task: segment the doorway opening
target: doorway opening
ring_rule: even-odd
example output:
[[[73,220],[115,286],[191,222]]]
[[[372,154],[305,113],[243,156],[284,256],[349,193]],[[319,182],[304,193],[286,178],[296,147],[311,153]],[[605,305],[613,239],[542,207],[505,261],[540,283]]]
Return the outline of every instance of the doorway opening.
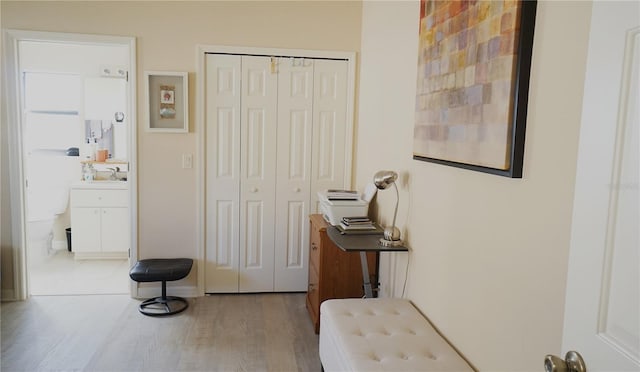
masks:
[[[10,171],[12,178],[12,204],[21,207],[12,217],[14,247],[18,247],[14,257],[16,300],[34,295],[133,294],[135,287],[128,278],[128,270],[137,255],[136,243],[135,112],[135,42],[134,38],[18,31],[8,31],[9,38],[15,47],[9,56],[15,78],[8,86],[16,100],[8,104],[15,109],[14,116],[10,112],[9,136],[13,145],[9,151],[19,161]],[[82,190],[81,196],[94,189],[106,192],[96,179],[117,180],[111,187],[124,195],[122,205],[113,208],[73,203],[75,190]],[[105,229],[107,237],[92,227],[109,225],[110,216],[101,214],[113,211],[128,221],[123,229]],[[95,159],[99,149],[110,155],[102,159]],[[89,168],[96,180],[85,177]],[[117,249],[113,248],[113,241],[119,242]],[[101,243],[106,253],[101,253]],[[95,217],[87,218],[92,212]]]

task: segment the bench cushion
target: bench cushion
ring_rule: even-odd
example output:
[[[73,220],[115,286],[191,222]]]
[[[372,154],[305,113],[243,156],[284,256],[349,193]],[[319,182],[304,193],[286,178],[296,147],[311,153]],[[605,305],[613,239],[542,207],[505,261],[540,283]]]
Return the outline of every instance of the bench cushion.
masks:
[[[193,259],[183,258],[175,258],[173,259],[147,259],[138,261],[132,268],[129,274],[131,279],[137,282],[175,281],[186,277],[189,273],[193,263]]]
[[[408,300],[400,299],[340,299],[324,301],[321,306],[320,337],[320,358],[325,371],[474,371],[471,367],[435,330],[428,321]]]

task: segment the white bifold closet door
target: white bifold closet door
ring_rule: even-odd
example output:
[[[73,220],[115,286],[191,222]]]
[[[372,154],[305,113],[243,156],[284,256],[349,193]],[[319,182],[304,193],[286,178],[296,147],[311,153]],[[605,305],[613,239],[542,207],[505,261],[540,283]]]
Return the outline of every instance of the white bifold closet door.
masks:
[[[216,54],[208,54],[206,74],[206,238],[205,293],[240,292],[303,291],[307,289],[309,225],[308,215],[316,211],[316,191],[332,187],[344,187],[344,137],[346,125],[346,84],[347,66],[345,61]]]
[[[280,58],[278,65],[278,138],[277,161],[277,192],[276,196],[275,243],[277,247],[274,258],[275,267],[274,274],[274,291],[305,291],[307,287],[308,265],[307,249],[309,238],[309,224],[308,220],[310,199],[313,104],[313,60],[296,59],[286,60]]]

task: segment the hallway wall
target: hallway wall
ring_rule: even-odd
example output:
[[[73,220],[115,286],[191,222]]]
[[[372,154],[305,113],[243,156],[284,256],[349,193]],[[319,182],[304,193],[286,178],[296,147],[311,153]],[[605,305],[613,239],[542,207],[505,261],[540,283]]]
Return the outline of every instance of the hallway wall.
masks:
[[[591,10],[590,2],[539,1],[534,41],[528,111],[523,179],[513,179],[414,160],[412,156],[418,38],[419,1],[384,1],[363,3],[361,69],[355,183],[361,190],[380,168],[400,171],[400,201],[398,221],[411,252],[407,254],[383,255],[383,291],[386,296],[402,296],[406,264],[409,257],[408,283],[405,293],[437,326],[442,332],[480,371],[537,371],[543,369],[543,357],[549,353],[560,354],[577,151]],[[394,192],[379,192],[377,198],[379,220],[390,224],[395,202]]]

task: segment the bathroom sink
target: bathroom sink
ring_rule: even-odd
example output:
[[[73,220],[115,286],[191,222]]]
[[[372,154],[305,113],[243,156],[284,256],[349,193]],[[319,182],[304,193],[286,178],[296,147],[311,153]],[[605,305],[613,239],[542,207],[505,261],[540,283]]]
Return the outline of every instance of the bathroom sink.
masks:
[[[112,183],[117,184],[122,183],[126,183],[126,180],[93,180],[91,181],[84,181],[82,182],[93,183]]]

